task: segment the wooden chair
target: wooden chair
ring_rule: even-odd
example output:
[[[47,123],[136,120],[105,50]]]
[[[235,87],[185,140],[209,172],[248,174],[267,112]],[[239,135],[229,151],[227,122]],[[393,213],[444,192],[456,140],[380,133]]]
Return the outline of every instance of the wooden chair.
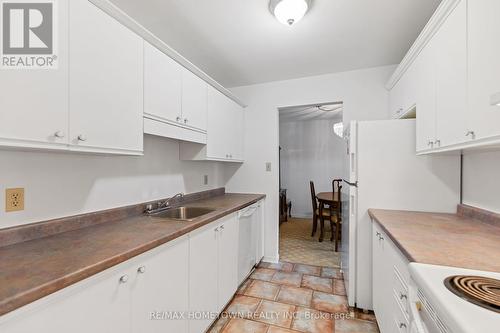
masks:
[[[310,181],[310,187],[312,204],[313,212],[313,226],[311,236],[313,238],[317,230],[318,220],[320,220],[319,210],[318,203],[316,196],[315,188],[314,183],[313,181]],[[330,209],[323,209],[323,218],[331,221],[331,213]]]
[[[332,216],[331,221],[332,232],[331,241],[333,241],[335,237],[335,251],[339,250],[338,249],[338,244],[340,240],[341,227],[342,223],[342,203],[341,199],[342,179],[334,179],[332,182],[332,193],[338,193],[337,199],[330,209],[331,215]],[[333,230],[333,223],[335,223],[335,236]]]

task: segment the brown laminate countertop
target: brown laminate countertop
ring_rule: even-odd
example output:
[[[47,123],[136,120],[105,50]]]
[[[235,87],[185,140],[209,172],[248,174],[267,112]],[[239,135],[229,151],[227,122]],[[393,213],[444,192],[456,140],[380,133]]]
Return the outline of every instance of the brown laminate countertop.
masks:
[[[454,214],[401,211],[370,209],[369,214],[382,228],[395,244],[407,258],[411,262],[457,267],[487,271],[500,272],[500,225],[491,224],[475,219]]]
[[[0,247],[0,315],[4,314],[120,263],[169,241],[179,237],[224,216],[257,202],[266,196],[255,194],[226,194],[187,203],[186,206],[210,207],[216,210],[189,222],[161,219],[145,215],[135,216],[80,229],[65,232],[42,238],[27,241],[7,246]]]

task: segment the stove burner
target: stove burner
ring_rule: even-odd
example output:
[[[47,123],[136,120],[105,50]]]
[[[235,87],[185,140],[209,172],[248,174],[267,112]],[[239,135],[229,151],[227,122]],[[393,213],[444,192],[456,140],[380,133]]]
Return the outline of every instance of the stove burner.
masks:
[[[495,312],[500,313],[500,280],[485,277],[475,276],[455,275],[457,276],[451,276],[445,279],[444,283],[447,288],[452,292],[463,299],[477,305]]]

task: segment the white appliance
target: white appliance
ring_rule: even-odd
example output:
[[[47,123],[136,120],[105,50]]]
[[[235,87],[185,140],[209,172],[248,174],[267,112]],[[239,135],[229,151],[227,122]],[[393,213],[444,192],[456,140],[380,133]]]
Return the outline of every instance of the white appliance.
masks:
[[[416,156],[416,126],[414,118],[407,120],[392,120],[351,122],[346,131],[347,154],[342,195],[342,215],[341,268],[344,275],[349,305],[364,309],[372,309],[372,267],[371,222],[368,213],[369,208],[440,212],[455,212],[459,202],[460,184],[460,154],[437,156]]]
[[[411,281],[409,293],[410,309],[410,333],[496,333],[500,331],[500,314],[465,300],[455,294],[446,287],[444,281],[449,277],[455,275],[461,275],[482,276],[500,280],[500,273],[487,272],[451,267],[411,263],[410,268]]]
[[[260,213],[260,203],[257,203],[246,208],[238,212],[239,234],[238,263],[238,284],[241,284],[245,280],[261,257],[259,258],[260,250],[258,244],[259,244],[260,234],[262,231]]]

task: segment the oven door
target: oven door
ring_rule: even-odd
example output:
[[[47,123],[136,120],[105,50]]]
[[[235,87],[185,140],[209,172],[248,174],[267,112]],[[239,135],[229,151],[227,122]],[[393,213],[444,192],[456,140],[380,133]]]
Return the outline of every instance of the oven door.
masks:
[[[410,312],[410,333],[449,333],[442,325],[441,328],[431,314],[433,312],[432,307],[426,297],[424,292],[417,286],[413,280],[411,280],[409,290]]]

